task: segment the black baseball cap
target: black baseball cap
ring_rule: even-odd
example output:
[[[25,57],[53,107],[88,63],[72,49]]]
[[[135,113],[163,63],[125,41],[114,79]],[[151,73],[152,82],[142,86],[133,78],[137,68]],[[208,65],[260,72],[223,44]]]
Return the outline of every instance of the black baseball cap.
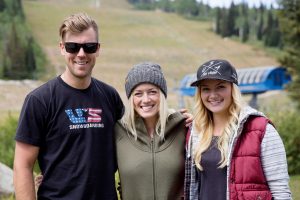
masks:
[[[206,62],[199,67],[197,71],[197,80],[191,83],[191,87],[192,86],[198,87],[200,81],[202,80],[209,79],[215,79],[222,80],[234,83],[238,86],[238,82],[237,73],[235,69],[228,61],[219,59],[214,59],[216,60],[211,60]]]

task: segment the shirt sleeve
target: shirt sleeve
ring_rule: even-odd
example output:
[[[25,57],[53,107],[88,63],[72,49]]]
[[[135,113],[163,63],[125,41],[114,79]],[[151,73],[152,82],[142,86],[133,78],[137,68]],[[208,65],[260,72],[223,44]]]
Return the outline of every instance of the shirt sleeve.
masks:
[[[116,121],[122,118],[122,117],[124,113],[124,105],[120,96],[116,90],[114,88],[114,100],[115,106],[114,104],[115,114],[115,121]]]
[[[119,95],[118,94],[117,105],[118,105],[117,108],[117,120],[121,119],[124,113],[124,108],[125,110],[124,105]]]
[[[291,199],[291,192],[289,188],[289,179],[285,148],[282,141],[276,129],[269,123],[266,128],[266,132],[262,141],[261,146],[262,168],[263,166],[264,173],[273,197],[276,200],[287,200]]]
[[[40,146],[41,144],[42,137],[42,133],[44,133],[44,129],[46,113],[46,109],[36,97],[32,95],[27,95],[24,102],[20,115],[17,129],[15,139],[17,141],[29,144],[36,146]]]

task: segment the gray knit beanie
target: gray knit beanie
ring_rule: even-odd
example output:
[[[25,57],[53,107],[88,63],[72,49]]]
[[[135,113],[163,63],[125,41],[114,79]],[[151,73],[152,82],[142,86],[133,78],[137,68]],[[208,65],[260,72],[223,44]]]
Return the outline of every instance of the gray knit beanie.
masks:
[[[167,88],[166,81],[159,65],[155,63],[147,62],[143,62],[145,63],[140,63],[136,65],[129,71],[127,76],[125,80],[125,88],[127,97],[129,98],[134,88],[138,85],[142,83],[150,83],[155,85],[160,88],[163,93],[164,93],[165,97],[167,97]]]

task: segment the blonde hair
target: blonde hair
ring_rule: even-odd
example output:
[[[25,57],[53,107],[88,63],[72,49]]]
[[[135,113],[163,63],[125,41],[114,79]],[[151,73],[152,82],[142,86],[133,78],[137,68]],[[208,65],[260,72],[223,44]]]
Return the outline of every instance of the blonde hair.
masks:
[[[199,136],[200,140],[196,147],[194,156],[196,167],[203,172],[203,168],[200,163],[201,163],[202,153],[206,151],[209,147],[211,143],[213,134],[213,123],[212,114],[204,105],[201,99],[201,92],[198,86],[196,94],[196,100],[194,121],[194,125],[195,131]],[[237,127],[238,116],[242,107],[244,103],[242,99],[241,92],[236,84],[232,84],[232,103],[229,108],[229,115],[228,120],[223,131],[223,133],[220,137],[217,143],[217,147],[221,153],[221,159],[219,163],[219,168],[223,168],[227,165],[228,153],[228,143],[231,136],[235,131]]]
[[[59,29],[59,34],[61,38],[62,41],[64,41],[66,33],[68,32],[75,33],[80,33],[92,27],[96,33],[97,40],[98,42],[98,26],[94,19],[93,19],[85,13],[78,13],[70,16],[65,19]]]
[[[131,134],[136,140],[137,138],[137,133],[135,125],[135,120],[138,116],[134,109],[133,99],[133,95],[131,94],[128,100],[128,105],[126,109],[123,117],[121,120],[122,125],[126,128],[130,135]],[[164,140],[164,136],[166,124],[168,116],[168,106],[167,101],[165,95],[161,92],[163,91],[159,90],[160,99],[159,110],[159,118],[156,125],[155,129],[155,133],[159,136],[160,140]]]

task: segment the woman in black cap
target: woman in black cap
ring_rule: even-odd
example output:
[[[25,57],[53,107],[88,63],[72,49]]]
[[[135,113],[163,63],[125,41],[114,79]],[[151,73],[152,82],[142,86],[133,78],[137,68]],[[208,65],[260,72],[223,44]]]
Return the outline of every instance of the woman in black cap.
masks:
[[[281,139],[278,133],[270,121],[260,112],[250,107],[244,105],[238,85],[236,70],[227,60],[210,60],[199,67],[197,74],[197,80],[190,85],[197,87],[195,111],[194,119],[187,147],[185,187],[185,199],[218,200],[261,199],[267,200],[276,199],[291,199],[291,194],[288,183],[289,179],[285,150]]]
[[[154,63],[146,62],[135,65],[129,72],[125,81],[125,88],[128,101],[123,118],[115,127],[116,153],[121,185],[121,195],[123,200],[172,200],[183,199],[185,146],[185,138],[187,130],[186,125],[185,118],[181,113],[168,109],[166,98],[167,98],[167,85],[163,74],[159,65]]]

